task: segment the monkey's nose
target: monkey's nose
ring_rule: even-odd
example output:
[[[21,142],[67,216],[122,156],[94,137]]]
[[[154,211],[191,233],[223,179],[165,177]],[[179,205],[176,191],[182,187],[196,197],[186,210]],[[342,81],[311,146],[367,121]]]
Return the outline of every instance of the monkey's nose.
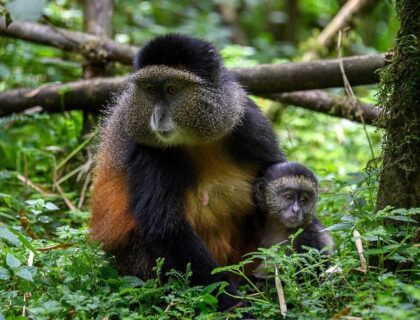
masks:
[[[297,205],[293,205],[292,208],[292,213],[294,214],[298,214],[300,211],[300,207]]]

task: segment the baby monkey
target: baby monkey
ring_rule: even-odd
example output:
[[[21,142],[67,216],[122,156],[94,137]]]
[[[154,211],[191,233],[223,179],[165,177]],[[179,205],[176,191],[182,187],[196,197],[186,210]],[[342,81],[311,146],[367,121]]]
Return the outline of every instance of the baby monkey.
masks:
[[[281,243],[286,244],[289,240],[289,236],[293,234],[300,228],[305,228],[294,241],[293,246],[297,252],[304,252],[304,246],[315,248],[328,256],[332,254],[333,240],[329,231],[321,231],[325,228],[315,215],[319,191],[319,187],[317,179],[313,173],[307,168],[299,163],[291,162],[284,162],[282,163],[277,163],[267,168],[262,178],[258,179],[254,185],[254,190],[255,198],[259,207],[265,214],[265,224],[261,231],[261,237],[260,246],[267,248],[275,244]]]

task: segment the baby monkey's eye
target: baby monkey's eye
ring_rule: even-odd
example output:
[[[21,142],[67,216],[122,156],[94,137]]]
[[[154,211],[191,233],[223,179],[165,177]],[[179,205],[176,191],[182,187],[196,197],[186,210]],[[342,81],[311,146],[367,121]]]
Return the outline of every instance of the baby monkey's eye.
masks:
[[[167,94],[171,95],[175,95],[178,91],[178,88],[174,86],[168,86],[166,89]]]
[[[293,195],[289,193],[287,194],[285,194],[284,197],[286,200],[290,201],[294,199]]]
[[[301,195],[300,198],[300,202],[303,203],[307,203],[311,201],[312,199],[311,195],[307,195],[308,194],[304,195]]]

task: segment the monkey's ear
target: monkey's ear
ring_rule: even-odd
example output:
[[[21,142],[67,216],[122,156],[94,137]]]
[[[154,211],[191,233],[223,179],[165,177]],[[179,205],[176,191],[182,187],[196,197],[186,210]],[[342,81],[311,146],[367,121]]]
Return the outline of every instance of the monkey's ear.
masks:
[[[255,200],[260,209],[264,209],[266,205],[266,194],[265,196],[266,190],[266,180],[263,178],[259,178],[254,182],[253,191]]]

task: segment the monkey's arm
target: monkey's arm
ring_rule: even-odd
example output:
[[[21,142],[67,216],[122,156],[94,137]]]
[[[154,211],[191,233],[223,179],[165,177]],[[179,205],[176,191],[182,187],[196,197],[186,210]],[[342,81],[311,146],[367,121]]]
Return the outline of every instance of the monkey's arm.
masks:
[[[304,250],[303,246],[310,247],[314,248],[322,252],[327,255],[331,255],[332,253],[334,243],[331,235],[329,231],[321,231],[325,229],[325,227],[319,220],[318,218],[314,217],[311,222],[303,231],[297,238],[294,243],[294,247],[297,252],[303,252]]]

